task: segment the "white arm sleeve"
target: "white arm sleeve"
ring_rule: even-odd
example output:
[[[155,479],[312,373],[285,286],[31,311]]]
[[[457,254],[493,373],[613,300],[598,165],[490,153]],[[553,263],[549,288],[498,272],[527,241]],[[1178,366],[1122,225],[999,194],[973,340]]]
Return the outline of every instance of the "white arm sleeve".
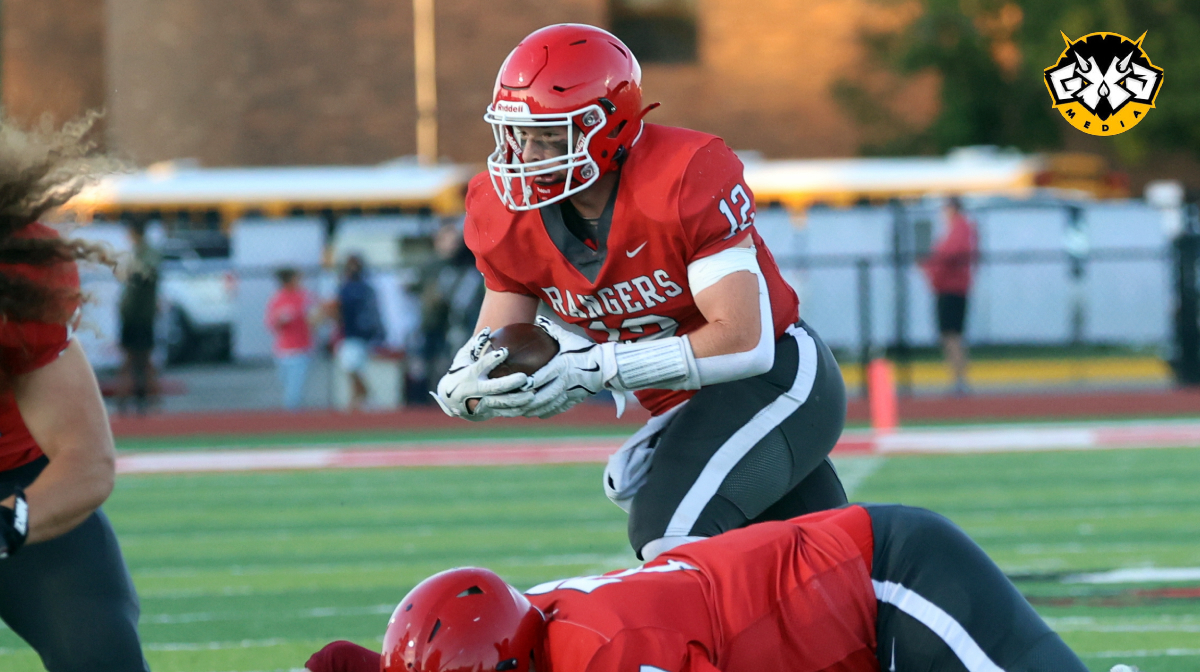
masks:
[[[774,334],[773,317],[768,289],[763,275],[757,261],[757,250],[752,246],[748,248],[730,248],[716,254],[692,262],[688,267],[689,286],[694,297],[729,274],[740,271],[748,271],[755,274],[759,285],[760,336],[758,342],[752,350],[695,359],[701,385],[708,385],[756,376],[769,371],[774,363]]]
[[[698,259],[689,264],[687,268],[689,289],[694,297],[726,276],[737,271],[749,271],[761,276],[761,272],[757,260],[757,250],[753,245],[749,247],[733,247],[709,256]]]
[[[608,387],[620,390],[632,390],[648,388],[665,389],[697,389],[702,386],[751,377],[769,371],[774,363],[774,328],[768,289],[757,262],[756,249],[752,248],[731,248],[694,262],[688,266],[689,285],[694,296],[735,271],[749,271],[755,274],[759,287],[760,337],[755,347],[748,351],[702,358],[695,357],[687,336],[669,338],[625,344],[610,343],[604,345],[611,348],[617,376],[609,379]]]

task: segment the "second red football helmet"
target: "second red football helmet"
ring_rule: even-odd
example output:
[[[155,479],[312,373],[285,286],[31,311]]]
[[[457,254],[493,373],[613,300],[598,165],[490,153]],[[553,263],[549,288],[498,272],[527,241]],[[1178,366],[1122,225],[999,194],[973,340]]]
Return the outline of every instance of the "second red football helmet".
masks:
[[[642,130],[642,117],[650,108],[642,108],[641,68],[633,54],[618,38],[600,28],[579,24],[558,24],[531,33],[506,58],[496,80],[492,102],[484,117],[493,127],[497,146],[487,163],[497,193],[509,210],[528,210],[554,203],[592,185],[601,175],[617,169]],[[561,156],[526,162],[522,156],[524,148],[518,138],[517,129],[557,128],[565,131],[566,153]],[[565,177],[549,183],[536,177],[565,173]]]
[[[421,582],[401,601],[389,621],[383,644],[382,672],[529,672],[532,659],[542,656],[543,615],[518,591],[489,570],[477,568],[460,568],[441,572]]]

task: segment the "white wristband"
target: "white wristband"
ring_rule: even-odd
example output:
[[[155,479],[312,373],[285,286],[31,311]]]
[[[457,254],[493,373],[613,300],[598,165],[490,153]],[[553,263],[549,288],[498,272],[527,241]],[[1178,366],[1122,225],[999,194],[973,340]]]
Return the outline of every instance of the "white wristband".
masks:
[[[688,389],[700,389],[699,376],[694,354],[686,336],[631,343],[614,344],[617,375],[607,382],[610,388],[618,390],[663,389],[683,390]]]

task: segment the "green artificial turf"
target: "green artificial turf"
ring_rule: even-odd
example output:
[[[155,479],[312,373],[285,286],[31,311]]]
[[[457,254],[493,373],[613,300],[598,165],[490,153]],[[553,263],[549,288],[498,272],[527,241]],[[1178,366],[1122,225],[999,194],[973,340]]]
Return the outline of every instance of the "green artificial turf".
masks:
[[[1063,582],[1072,574],[1138,567],[1200,567],[1200,449],[1138,450],[893,458],[858,491],[858,499],[901,502],[930,508],[951,517],[985,548],[1092,670],[1106,670],[1120,662],[1137,665],[1144,672],[1195,672],[1200,666],[1200,581],[1183,585],[1167,583],[1089,585]]]
[[[141,630],[152,669],[161,672],[244,672],[301,668],[308,655],[331,639],[344,638],[377,648],[393,605],[421,578],[451,566],[476,564],[491,567],[520,588],[558,577],[601,572],[638,563],[626,543],[624,513],[607,501],[600,488],[600,464],[535,467],[390,469],[122,477],[106,509],[117,529],[142,600]],[[1192,672],[1200,667],[1200,600],[1196,584],[1095,585],[1063,582],[1071,574],[1131,567],[1200,567],[1200,449],[852,458],[840,461],[844,480],[855,482],[855,500],[894,501],[936,509],[964,527],[993,556],[1092,669],[1106,671],[1119,661],[1139,665],[1144,672]],[[36,658],[12,632],[0,629],[0,668],[17,672],[41,670]]]

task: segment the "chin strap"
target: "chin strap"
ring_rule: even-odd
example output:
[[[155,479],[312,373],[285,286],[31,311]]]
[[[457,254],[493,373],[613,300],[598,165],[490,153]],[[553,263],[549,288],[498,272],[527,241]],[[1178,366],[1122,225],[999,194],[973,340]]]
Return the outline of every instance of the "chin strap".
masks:
[[[632,122],[639,124],[638,132],[629,144],[630,147],[636,144],[644,128],[643,118],[651,111],[660,106],[661,104],[656,102],[649,105],[642,110]],[[620,145],[614,153],[612,163],[615,169],[619,168],[628,157],[629,149],[624,145]]]

